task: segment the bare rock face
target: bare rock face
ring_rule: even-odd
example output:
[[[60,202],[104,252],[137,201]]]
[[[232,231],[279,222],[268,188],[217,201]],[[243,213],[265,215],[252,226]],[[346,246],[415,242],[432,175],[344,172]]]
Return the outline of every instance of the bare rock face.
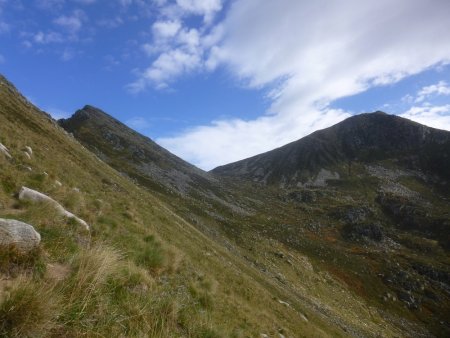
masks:
[[[55,207],[59,214],[70,219],[74,219],[74,220],[85,228],[85,230],[90,230],[90,227],[87,222],[86,222],[65,209],[64,207],[50,197],[44,194],[26,187],[22,187],[19,193],[19,200],[26,201],[37,203],[42,202],[49,203]]]
[[[0,218],[0,249],[4,247],[14,247],[22,253],[26,253],[34,249],[39,246],[41,238],[40,234],[34,229],[34,227],[26,223],[20,221],[9,219],[4,219]]]

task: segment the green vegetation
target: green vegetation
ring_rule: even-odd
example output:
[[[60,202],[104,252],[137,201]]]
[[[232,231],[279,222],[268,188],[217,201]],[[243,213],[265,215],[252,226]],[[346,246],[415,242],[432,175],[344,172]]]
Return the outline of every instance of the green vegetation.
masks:
[[[263,187],[226,178],[216,181],[201,174],[186,191],[176,191],[169,183],[138,172],[136,168],[142,159],[126,151],[134,147],[129,139],[120,140],[126,147],[117,151],[105,144],[97,130],[82,129],[81,134],[88,136],[83,146],[21,97],[11,86],[2,84],[0,88],[0,141],[11,151],[12,160],[0,155],[0,217],[16,219],[32,224],[42,237],[39,249],[22,255],[13,247],[0,249],[0,336],[17,337],[117,337],[260,337],[262,333],[274,337],[311,337],[445,335],[445,323],[450,316],[448,296],[442,286],[448,276],[449,257],[442,238],[442,226],[448,219],[448,201],[430,185],[420,179],[403,176],[396,180],[403,192],[419,193],[421,198],[401,198],[397,209],[390,209],[380,193],[387,180],[367,174],[366,164],[354,162],[350,173],[346,165],[335,165],[332,170],[340,173],[341,179],[328,181],[327,187],[302,187],[283,190],[276,186]],[[17,193],[23,185],[48,195],[91,225],[91,232],[84,231],[75,221],[62,217],[51,204],[18,201]],[[412,225],[418,219],[432,221],[427,228],[406,229],[396,220],[398,210],[419,210],[410,214]],[[145,148],[167,169],[179,160],[159,158],[165,152],[152,153],[148,143]],[[95,149],[105,151],[108,165],[94,155]],[[22,155],[25,146],[33,147],[33,156],[29,159]],[[384,163],[389,170],[402,169],[395,163]],[[138,146],[143,146],[146,141],[140,137]]]

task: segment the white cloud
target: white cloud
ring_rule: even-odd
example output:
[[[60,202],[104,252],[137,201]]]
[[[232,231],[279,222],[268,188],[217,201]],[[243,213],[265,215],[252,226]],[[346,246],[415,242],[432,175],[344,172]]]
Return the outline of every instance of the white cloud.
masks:
[[[205,55],[212,46],[212,42],[217,42],[219,29],[210,25],[217,12],[222,9],[222,0],[177,0],[173,3],[157,0],[152,2],[158,6],[159,18],[152,26],[152,41],[141,44],[141,49],[145,54],[153,59],[150,66],[138,72],[138,79],[127,85],[128,90],[134,93],[141,92],[150,86],[157,89],[168,88],[170,82],[181,76],[196,70],[211,69],[211,61],[207,61]],[[204,19],[202,23],[187,24],[185,19],[191,16],[200,16]]]
[[[201,56],[196,51],[192,52],[188,52],[181,49],[174,49],[161,54],[143,74],[141,74],[139,79],[128,86],[129,90],[134,93],[137,93],[145,89],[145,88],[149,82],[155,84],[157,89],[163,89],[168,87],[168,82],[173,78],[181,74],[190,72],[199,66],[201,60]]]
[[[75,10],[72,14],[73,15],[68,16],[64,15],[60,16],[54,20],[54,23],[68,30],[69,32],[74,33],[78,32],[82,27],[83,23],[86,19],[86,16],[83,11],[79,10]]]
[[[204,21],[208,23],[211,22],[215,14],[222,9],[222,0],[176,0],[177,5],[186,13],[190,13],[203,16],[204,17]]]
[[[45,33],[41,31],[39,31],[32,36],[32,40],[36,43],[39,44],[60,43],[64,41],[64,40],[61,34],[56,32],[52,32],[52,31]]]
[[[170,38],[175,36],[181,28],[182,27],[180,21],[176,20],[168,20],[166,21],[157,21],[153,24],[152,28],[154,37],[157,39],[165,39]]]
[[[439,106],[426,105],[412,107],[404,113],[399,115],[401,116],[431,127],[439,129],[450,130],[450,104]]]
[[[158,138],[158,143],[202,168],[208,170],[222,164],[228,163],[257,154],[282,145],[308,134],[315,130],[325,128],[350,116],[351,115],[341,110],[326,109],[321,111],[317,110],[309,110],[304,115],[263,116],[255,120],[247,121],[240,119],[214,121],[211,125],[194,127],[176,137],[164,138]]]
[[[446,95],[450,95],[450,87],[448,83],[444,81],[441,81],[436,84],[424,87],[418,92],[417,97],[415,100],[416,103],[424,101],[424,100],[433,96]]]
[[[327,105],[336,99],[357,94],[375,86],[392,84],[406,77],[436,66],[450,63],[450,35],[441,33],[450,30],[450,7],[447,0],[435,0],[432,7],[426,0],[388,0],[370,1],[348,0],[335,1],[319,0],[314,2],[291,0],[266,1],[250,0],[239,0],[234,2],[224,21],[220,25],[222,39],[208,47],[202,46],[199,63],[211,69],[220,64],[228,66],[239,82],[255,89],[270,89],[269,97],[272,102],[269,111],[271,115],[248,121],[238,120],[213,122],[209,125],[192,128],[177,136],[158,140],[165,146],[178,155],[204,168],[209,168],[268,150],[299,138],[318,127],[330,125],[347,116],[345,112],[328,110]],[[172,78],[186,72],[170,72]],[[192,67],[185,70],[205,69],[201,67]]]

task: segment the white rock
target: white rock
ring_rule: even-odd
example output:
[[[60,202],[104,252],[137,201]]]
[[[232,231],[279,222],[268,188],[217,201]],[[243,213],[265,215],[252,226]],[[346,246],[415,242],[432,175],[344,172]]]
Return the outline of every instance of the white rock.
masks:
[[[290,304],[284,301],[280,300],[277,301],[281,304],[289,307],[290,305]]]
[[[79,193],[80,193],[80,189],[76,187],[75,187],[71,189],[73,190],[72,191]]]
[[[31,147],[29,146],[25,146],[24,151],[26,152],[31,156],[33,155],[33,151]]]
[[[61,187],[62,185],[62,183],[60,181],[56,180],[55,181],[54,185],[58,187]]]
[[[20,252],[24,253],[29,251],[35,248],[39,245],[41,238],[40,234],[35,230],[33,226],[16,220],[8,219],[4,219],[0,218],[0,247],[8,247],[12,246],[19,250]]]
[[[49,203],[55,207],[59,214],[70,219],[74,219],[78,223],[82,225],[86,230],[90,230],[90,227],[87,222],[86,222],[65,209],[64,207],[54,200],[48,196],[44,194],[26,187],[22,187],[19,193],[19,200],[35,202],[43,202]]]
[[[31,160],[31,157],[29,153],[25,151],[23,152],[26,158],[30,160]]]
[[[308,320],[306,316],[300,313],[300,316],[303,321],[308,322]]]
[[[56,201],[44,194],[26,187],[22,187],[19,193],[19,200],[29,201],[34,202],[44,202],[57,203]]]
[[[12,157],[9,153],[9,150],[1,143],[0,144],[0,153],[2,153],[9,159],[13,158]]]

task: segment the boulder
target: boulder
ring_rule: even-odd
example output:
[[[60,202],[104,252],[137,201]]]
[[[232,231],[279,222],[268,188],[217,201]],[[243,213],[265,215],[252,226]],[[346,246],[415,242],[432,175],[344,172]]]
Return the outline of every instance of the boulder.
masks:
[[[40,242],[41,238],[40,234],[35,230],[33,226],[23,222],[11,219],[4,219],[0,218],[0,248],[7,247],[5,248],[12,247],[16,248],[19,252],[24,253],[28,252],[38,247]]]
[[[59,204],[54,200],[48,196],[44,194],[34,190],[23,186],[19,192],[19,200],[25,201],[38,202],[48,202],[52,204]]]
[[[13,158],[12,157],[9,153],[9,151],[1,142],[0,145],[0,153],[3,153],[5,157],[6,156],[9,159]]]
[[[35,203],[43,202],[44,203],[48,203],[54,206],[58,213],[63,216],[74,220],[81,225],[87,230],[90,230],[90,226],[86,222],[65,209],[64,207],[50,197],[44,194],[26,187],[22,187],[19,193],[19,200],[25,201],[29,201]]]

